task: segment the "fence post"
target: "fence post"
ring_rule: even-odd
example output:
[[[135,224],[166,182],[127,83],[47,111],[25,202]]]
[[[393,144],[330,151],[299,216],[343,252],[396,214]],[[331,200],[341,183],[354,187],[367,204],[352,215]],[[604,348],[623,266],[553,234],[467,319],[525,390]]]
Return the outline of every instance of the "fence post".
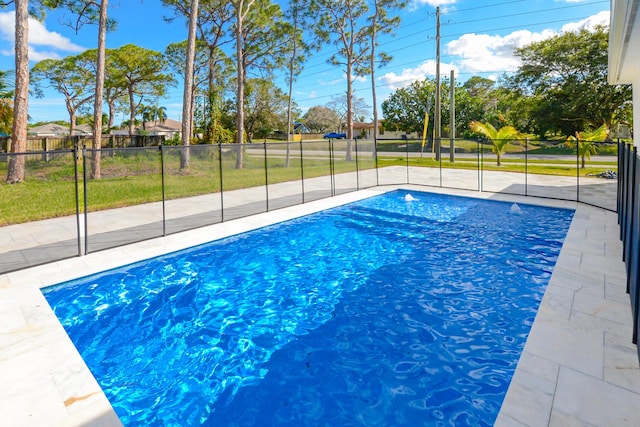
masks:
[[[579,145],[580,141],[579,138],[576,138],[576,164],[577,168],[576,177],[576,201],[579,201],[580,197],[578,196],[580,195],[579,190],[579,182],[580,166],[580,162]]]
[[[299,141],[300,155],[301,180],[302,198],[302,202],[304,205],[305,201],[305,191],[304,180],[305,182],[304,173],[304,157],[302,141],[302,133]]]
[[[359,159],[358,145],[358,141],[359,140],[355,139],[355,147],[356,167],[356,190],[360,190],[359,179],[359,163],[358,165]]]
[[[269,183],[268,176],[268,171],[267,150],[267,146],[266,139],[263,144],[264,152],[264,157],[265,179],[265,185],[266,203],[266,207],[267,213],[269,210],[269,194],[268,187]]]
[[[218,142],[218,149],[219,153],[218,160],[219,158],[220,178],[220,186],[221,208],[221,222],[224,222],[224,197],[223,182],[224,184],[223,177],[223,164],[222,155],[223,157],[222,148],[222,144]]]
[[[528,138],[525,138],[525,196],[528,196]]]
[[[617,201],[616,208],[618,219],[618,224],[621,225],[622,196],[622,176],[624,176],[623,169],[624,171],[623,160],[624,151],[620,139],[618,139],[617,148],[617,158],[618,162],[617,169]]]
[[[162,237],[166,236],[166,208],[165,203],[166,199],[165,182],[165,171],[164,150],[164,146],[160,143],[159,148],[161,167],[161,182],[162,204]]]
[[[329,137],[329,145],[330,163],[331,185],[331,196],[335,196],[335,173],[334,154],[334,150],[333,139]]]
[[[75,193],[76,215],[76,228],[77,234],[78,256],[82,256],[82,241],[81,236],[80,213],[79,185],[78,168],[78,162],[79,158],[78,151],[78,147],[76,146],[72,148],[74,169]]]
[[[484,165],[484,147],[480,144],[482,143],[481,139],[478,139],[479,155],[479,161],[480,185],[480,189],[481,193],[483,191]]]
[[[635,188],[637,169],[637,150],[634,146],[632,154],[628,161],[630,162],[626,190],[627,194],[626,198],[627,202],[625,219],[624,224],[623,261],[625,261],[627,268],[627,279],[629,279],[628,275],[629,273],[628,267],[632,256],[633,245],[632,238],[634,221],[634,217],[636,209],[635,205],[637,204]],[[627,280],[627,293],[630,292],[629,280]]]
[[[377,140],[377,136],[375,136],[373,142],[373,151],[374,161],[376,176],[376,186],[380,186],[379,179],[379,172],[378,151]]]
[[[409,167],[409,145],[408,140],[405,135],[404,139],[405,143],[405,155],[406,161],[405,159],[406,169],[406,182],[408,185],[410,180]]]
[[[84,232],[85,236],[84,243],[84,254],[86,255],[88,252],[88,214],[87,210],[88,202],[87,179],[86,149],[83,145],[82,151],[83,155],[83,190],[84,196],[83,200],[84,210]],[[77,144],[79,141],[73,141]]]

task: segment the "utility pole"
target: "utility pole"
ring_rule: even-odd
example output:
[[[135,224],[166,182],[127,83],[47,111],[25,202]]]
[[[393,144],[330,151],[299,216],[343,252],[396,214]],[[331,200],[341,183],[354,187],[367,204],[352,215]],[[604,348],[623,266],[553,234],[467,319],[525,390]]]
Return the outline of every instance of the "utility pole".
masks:
[[[440,90],[440,9],[438,5],[436,9],[436,77],[435,100],[434,125],[434,141],[436,160],[440,160],[441,154],[441,104],[440,97],[441,99]]]
[[[455,108],[455,73],[453,69],[450,72],[450,161],[452,164],[455,160],[455,143],[456,131]]]

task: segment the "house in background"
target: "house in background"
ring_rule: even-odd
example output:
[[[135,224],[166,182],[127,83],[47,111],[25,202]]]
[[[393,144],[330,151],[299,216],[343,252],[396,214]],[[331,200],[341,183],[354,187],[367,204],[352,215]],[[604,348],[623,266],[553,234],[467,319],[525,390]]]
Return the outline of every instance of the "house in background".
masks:
[[[136,134],[165,136],[165,140],[176,137],[180,138],[182,133],[182,123],[178,121],[170,119],[165,119],[163,122],[159,121],[149,121],[144,123],[144,127],[142,124],[136,126],[135,130]],[[129,130],[127,126],[119,129],[112,129],[110,133],[112,135],[129,136]]]
[[[139,126],[135,129],[139,132],[145,132],[149,135],[160,135],[165,136],[166,139],[173,139],[176,135],[180,138],[182,131],[182,123],[178,121],[170,119],[166,119],[163,121],[153,121],[145,122],[143,126]]]
[[[28,130],[28,135],[40,137],[56,137],[69,136],[69,125],[62,125],[55,123],[47,123],[42,125],[34,127],[30,127]],[[93,127],[89,124],[76,125],[73,134],[75,136],[89,136],[93,135]]]
[[[300,122],[294,122],[294,129],[293,133],[296,134],[306,134],[311,133],[311,132],[305,124]]]
[[[640,124],[640,5],[640,0],[611,0],[611,16],[610,21],[608,79],[610,84],[631,84],[633,93],[633,124]],[[634,139],[634,145],[639,146],[638,139]]]

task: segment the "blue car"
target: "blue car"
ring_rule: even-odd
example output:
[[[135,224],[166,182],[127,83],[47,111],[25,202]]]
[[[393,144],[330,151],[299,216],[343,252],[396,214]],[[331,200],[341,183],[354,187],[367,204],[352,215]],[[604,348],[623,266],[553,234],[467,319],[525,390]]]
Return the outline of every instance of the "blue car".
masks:
[[[331,132],[331,133],[324,134],[323,138],[326,139],[346,139],[346,134],[342,133]]]

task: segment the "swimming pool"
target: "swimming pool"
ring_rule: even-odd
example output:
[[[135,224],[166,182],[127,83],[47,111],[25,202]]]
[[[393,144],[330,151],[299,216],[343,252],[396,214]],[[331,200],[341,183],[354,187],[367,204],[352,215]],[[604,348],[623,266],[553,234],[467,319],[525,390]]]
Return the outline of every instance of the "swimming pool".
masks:
[[[524,205],[517,209],[505,203],[425,193],[398,191],[64,284],[43,290],[48,300],[125,425],[442,425],[492,425],[499,409],[574,211]]]

